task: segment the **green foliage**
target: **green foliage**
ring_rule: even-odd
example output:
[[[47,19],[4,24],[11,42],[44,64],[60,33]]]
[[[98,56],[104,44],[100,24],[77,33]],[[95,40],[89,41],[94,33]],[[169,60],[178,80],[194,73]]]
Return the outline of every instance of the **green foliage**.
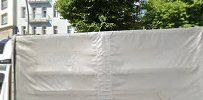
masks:
[[[58,10],[63,17],[63,18],[68,19],[73,26],[76,27],[76,28],[78,32],[91,31],[101,31],[118,30],[122,30],[135,29],[137,25],[136,24],[135,18],[133,15],[134,12],[135,14],[134,4],[133,6],[134,0],[58,0],[56,4],[56,6]]]
[[[189,6],[187,10],[187,12],[190,16],[189,17],[189,22],[196,25],[203,26],[203,0],[191,0],[194,2],[190,5]]]
[[[203,0],[150,0],[146,3],[143,3],[137,10],[133,4],[137,0],[57,0],[56,7],[60,13],[64,18],[69,20],[72,25],[76,28],[78,32],[93,31],[99,31],[120,30],[139,29],[144,28],[148,29],[167,28],[190,27],[197,26],[203,26]],[[144,16],[138,15],[140,8],[146,10]]]
[[[147,4],[144,5],[144,9],[146,9],[147,13],[146,11],[145,15],[142,20],[143,24],[143,25],[146,29],[159,28],[171,28],[186,27],[190,27],[199,25],[203,25],[202,20],[203,22],[203,0],[149,0]]]

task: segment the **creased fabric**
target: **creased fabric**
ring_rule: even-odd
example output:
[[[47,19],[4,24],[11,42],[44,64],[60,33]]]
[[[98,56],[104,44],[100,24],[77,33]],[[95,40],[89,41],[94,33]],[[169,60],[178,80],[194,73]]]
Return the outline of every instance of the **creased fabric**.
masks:
[[[17,100],[203,100],[202,88],[203,80],[202,69],[203,65],[202,46],[202,28],[191,28],[187,29],[173,29],[161,30],[115,31],[105,32],[83,33],[71,35],[56,35],[34,36],[20,36],[16,37],[16,72]]]

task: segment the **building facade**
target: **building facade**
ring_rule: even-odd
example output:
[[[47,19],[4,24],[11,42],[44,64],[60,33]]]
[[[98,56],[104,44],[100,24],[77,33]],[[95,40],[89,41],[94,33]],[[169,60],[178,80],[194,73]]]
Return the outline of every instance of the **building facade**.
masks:
[[[55,8],[55,0],[27,0],[28,1],[29,17],[30,21],[29,22],[29,26],[27,25],[28,23],[28,17],[26,5],[26,0],[21,0],[17,0],[17,24],[18,30],[17,34],[23,34],[21,35],[32,34],[67,34],[74,33],[74,29],[67,20],[62,18]],[[27,32],[29,31],[29,33]],[[29,27],[29,30],[28,29]]]
[[[14,13],[15,8],[16,0],[1,0],[0,3],[0,39],[2,39],[7,38],[12,36],[14,32],[16,21],[14,21],[15,15],[15,11]]]
[[[74,29],[67,20],[62,18],[55,8],[55,0],[27,0],[29,15],[27,12],[26,0],[0,0],[0,40],[4,38],[6,38],[10,37],[15,34],[27,35],[30,34],[67,34],[74,33],[75,30]],[[29,16],[29,22],[28,19],[28,14]],[[29,27],[29,31],[28,29]]]

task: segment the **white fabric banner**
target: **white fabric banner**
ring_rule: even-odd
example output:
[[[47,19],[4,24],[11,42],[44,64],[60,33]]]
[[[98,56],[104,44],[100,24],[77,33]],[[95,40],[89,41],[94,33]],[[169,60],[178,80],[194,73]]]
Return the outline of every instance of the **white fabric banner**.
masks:
[[[34,36],[20,36],[16,37],[16,59],[17,91],[16,90],[17,100],[203,100],[203,81],[202,70],[203,64],[200,55],[203,28],[190,28],[188,29],[149,30],[139,31],[98,32],[92,33],[85,33],[70,35],[56,35]]]

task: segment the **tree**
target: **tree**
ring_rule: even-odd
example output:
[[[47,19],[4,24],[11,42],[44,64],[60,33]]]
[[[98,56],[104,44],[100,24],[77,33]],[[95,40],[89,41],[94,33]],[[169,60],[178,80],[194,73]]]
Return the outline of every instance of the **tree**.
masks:
[[[147,4],[144,5],[144,9],[146,10],[145,16],[142,19],[142,26],[146,28],[146,29],[150,29],[155,28],[153,29],[162,28],[172,28],[185,27],[189,27],[203,25],[202,20],[203,22],[203,0],[149,0]]]
[[[63,18],[68,19],[71,24],[75,27],[78,32],[93,31],[100,31],[119,30],[124,30],[135,29],[139,28],[139,23],[135,21],[136,17],[134,15],[136,12],[134,5],[135,0],[58,0],[56,4],[56,6],[59,12],[62,16]]]
[[[187,9],[187,12],[189,16],[189,22],[195,25],[202,26],[203,26],[203,0],[189,0],[187,1],[192,1]]]

